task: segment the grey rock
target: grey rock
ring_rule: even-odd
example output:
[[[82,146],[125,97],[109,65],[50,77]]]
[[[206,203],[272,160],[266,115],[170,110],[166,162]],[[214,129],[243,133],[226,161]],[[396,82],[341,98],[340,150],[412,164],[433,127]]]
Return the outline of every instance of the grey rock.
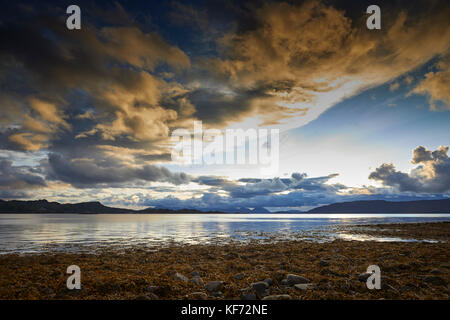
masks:
[[[175,273],[174,278],[175,280],[182,281],[186,282],[190,280],[189,279],[183,275],[179,273]]]
[[[280,284],[283,286],[288,286],[288,281],[285,279],[283,279]]]
[[[264,297],[262,300],[290,300],[292,299],[290,295],[286,294],[281,294],[283,295],[272,295]]]
[[[222,290],[224,286],[224,282],[222,281],[210,281],[212,282],[208,282],[205,286],[206,290],[210,293],[213,293],[218,292]]]
[[[257,296],[262,297],[266,295],[266,291],[269,287],[269,286],[266,282],[262,281],[253,283],[250,285],[252,289],[256,292]]]
[[[294,288],[297,290],[301,291],[305,291],[309,289],[313,289],[314,287],[314,285],[309,283],[305,283],[307,284],[298,284],[294,285]]]
[[[297,284],[305,284],[311,282],[306,278],[298,275],[292,274],[288,274],[286,278],[287,282],[287,283],[289,286],[293,286]]]
[[[435,274],[442,274],[442,271],[438,269],[434,269],[430,271],[430,273]]]
[[[267,286],[272,286],[273,284],[273,280],[270,278],[268,278],[263,281],[265,282],[269,285]]]
[[[445,280],[438,276],[425,276],[424,278],[424,282],[434,285],[444,285],[446,284]]]

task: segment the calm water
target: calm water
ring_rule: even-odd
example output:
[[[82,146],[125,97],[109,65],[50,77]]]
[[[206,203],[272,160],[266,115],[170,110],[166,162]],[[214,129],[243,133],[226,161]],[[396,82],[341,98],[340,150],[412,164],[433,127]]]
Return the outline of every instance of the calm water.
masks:
[[[242,241],[257,239],[270,241],[278,239],[293,238],[311,239],[317,235],[327,238],[342,237],[333,231],[333,226],[345,224],[368,224],[406,222],[450,221],[450,214],[313,214],[175,214],[104,214],[100,215],[54,214],[0,214],[0,253],[15,252],[35,252],[51,250],[74,250],[95,249],[107,246],[116,246],[125,247],[136,244],[151,246],[179,243],[219,243],[233,240]],[[401,239],[383,239],[387,240],[403,240]]]

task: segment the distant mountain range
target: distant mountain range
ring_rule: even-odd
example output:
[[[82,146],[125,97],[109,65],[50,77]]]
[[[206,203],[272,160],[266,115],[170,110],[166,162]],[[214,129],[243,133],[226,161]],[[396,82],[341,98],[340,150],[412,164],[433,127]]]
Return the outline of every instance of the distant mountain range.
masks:
[[[393,202],[381,200],[357,201],[336,203],[315,208],[307,212],[310,213],[450,213],[450,199],[446,199],[442,200],[429,200],[407,201]]]
[[[69,213],[92,214],[103,214],[108,213],[112,214],[123,213],[225,213],[218,211],[208,211],[206,212],[194,209],[184,209],[176,210],[160,208],[149,208],[141,210],[124,209],[105,206],[99,202],[88,202],[73,204],[61,204],[57,202],[50,202],[46,200],[26,201],[20,201],[16,200],[6,201],[0,200],[0,213]],[[450,199],[443,200],[429,200],[409,201],[393,202],[381,200],[365,201],[357,201],[336,203],[315,208],[305,213],[450,213]],[[267,209],[260,207],[259,208],[247,209],[240,208],[233,212],[246,213],[270,213]],[[301,213],[300,211],[291,211],[276,213]]]

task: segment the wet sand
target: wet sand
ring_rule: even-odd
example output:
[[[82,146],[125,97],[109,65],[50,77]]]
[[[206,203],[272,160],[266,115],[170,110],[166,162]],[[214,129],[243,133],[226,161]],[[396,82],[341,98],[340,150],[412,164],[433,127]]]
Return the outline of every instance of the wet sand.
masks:
[[[353,236],[368,235],[376,237],[400,237],[404,239],[433,240],[437,242],[391,242],[336,240],[330,242],[300,241],[291,240],[272,243],[253,241],[246,243],[229,243],[222,245],[194,245],[170,246],[156,250],[138,246],[121,250],[113,249],[103,249],[94,253],[62,253],[10,254],[0,255],[0,299],[255,299],[269,298],[314,299],[450,299],[450,222],[437,223],[421,223],[360,226],[339,226],[339,231]],[[81,269],[82,290],[67,290],[66,285],[66,268],[71,265],[78,265]],[[381,290],[367,289],[364,274],[369,265],[378,265],[381,270]],[[288,274],[298,275],[304,278],[289,277],[309,285],[294,285],[286,280]],[[257,283],[266,280],[267,285]]]

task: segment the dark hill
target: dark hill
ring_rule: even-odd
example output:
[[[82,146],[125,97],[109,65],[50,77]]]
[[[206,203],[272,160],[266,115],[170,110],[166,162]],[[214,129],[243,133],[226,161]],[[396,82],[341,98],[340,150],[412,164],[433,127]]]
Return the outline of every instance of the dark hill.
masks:
[[[19,201],[15,200],[11,201],[6,201],[0,200],[0,213],[129,213],[134,211],[132,210],[108,207],[103,205],[99,202],[89,202],[73,204],[61,204],[57,202],[48,202],[47,200],[25,201]]]
[[[202,211],[191,209],[184,209],[176,210],[157,208],[149,208],[141,210],[124,209],[105,206],[99,202],[89,202],[73,204],[63,204],[56,202],[50,202],[46,200],[26,201],[20,201],[16,200],[6,201],[0,200],[0,213],[62,213],[103,214],[107,213],[111,214],[120,213],[203,213]]]

